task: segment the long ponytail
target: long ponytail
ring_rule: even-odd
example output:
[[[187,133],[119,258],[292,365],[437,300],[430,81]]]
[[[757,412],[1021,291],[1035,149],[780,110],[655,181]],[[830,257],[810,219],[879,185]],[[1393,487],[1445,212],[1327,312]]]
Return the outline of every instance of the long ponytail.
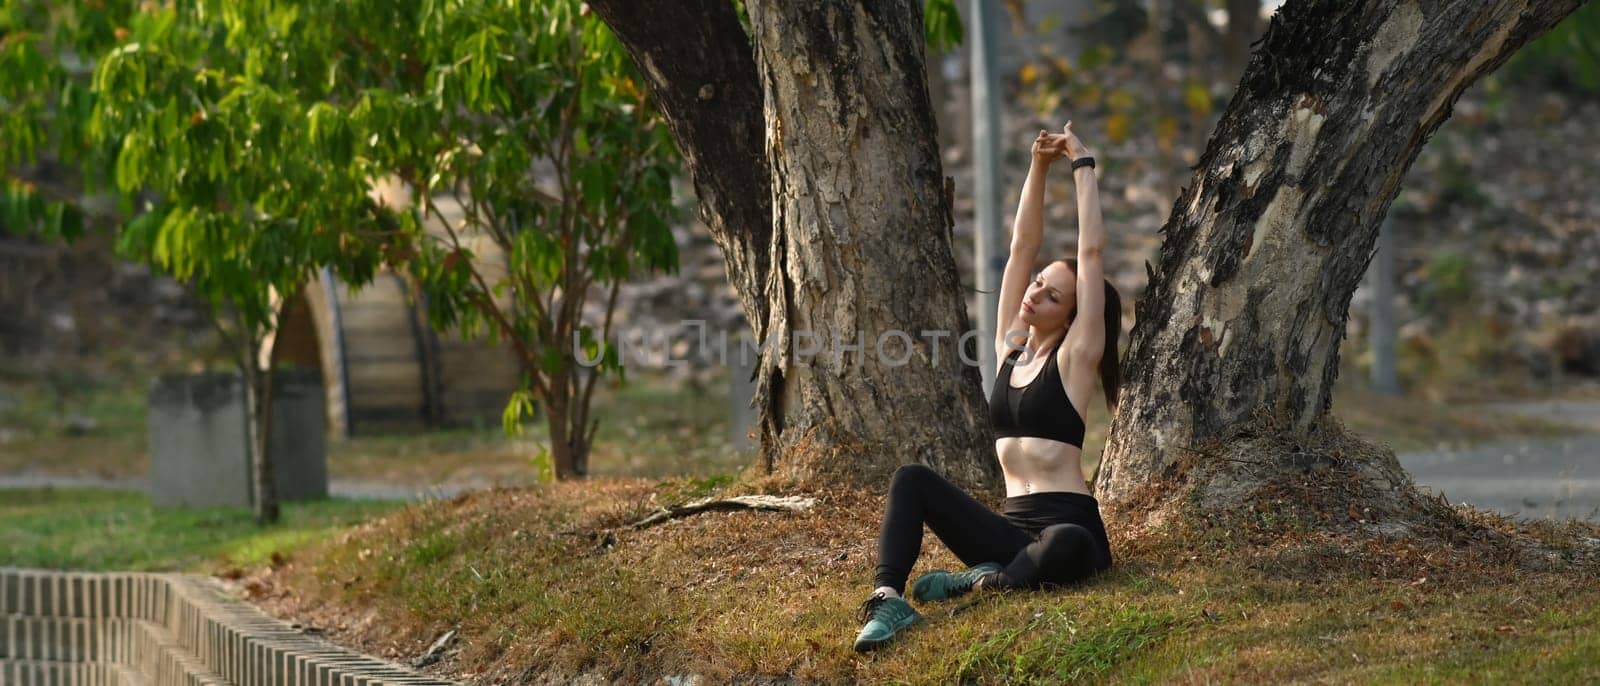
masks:
[[[1103,279],[1104,289],[1104,348],[1099,365],[1101,383],[1105,394],[1108,411],[1114,416],[1116,410],[1121,378],[1118,343],[1120,336],[1122,309],[1120,293],[1108,279]],[[1074,257],[1062,259],[1071,269],[1076,277],[1078,270],[1077,261]],[[1069,329],[1076,314],[1075,309],[1068,323]]]

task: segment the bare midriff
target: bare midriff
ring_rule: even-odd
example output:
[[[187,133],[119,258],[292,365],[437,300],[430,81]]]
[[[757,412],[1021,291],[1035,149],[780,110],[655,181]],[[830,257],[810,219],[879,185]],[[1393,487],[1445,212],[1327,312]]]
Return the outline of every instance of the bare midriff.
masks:
[[[1064,491],[1092,495],[1082,474],[1081,463],[1081,448],[1067,443],[1050,439],[1033,437],[1004,437],[996,439],[995,448],[1005,479],[1007,497],[1013,497],[1035,493]]]

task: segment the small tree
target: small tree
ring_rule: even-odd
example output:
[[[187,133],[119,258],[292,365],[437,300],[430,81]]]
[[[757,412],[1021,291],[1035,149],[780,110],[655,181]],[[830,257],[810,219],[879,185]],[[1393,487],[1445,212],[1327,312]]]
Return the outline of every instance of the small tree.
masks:
[[[410,271],[424,286],[431,320],[511,342],[522,367],[521,385],[504,412],[508,432],[538,405],[544,408],[550,436],[549,462],[557,478],[584,477],[598,422],[590,414],[592,392],[601,373],[622,368],[615,349],[608,344],[619,285],[638,267],[676,270],[670,182],[679,165],[673,142],[632,75],[631,66],[610,31],[575,0],[529,3],[467,2],[449,12],[425,11],[410,40],[365,58],[380,62],[405,57],[406,43],[417,46],[423,77],[369,92],[351,111],[354,126],[373,135],[400,128],[416,138],[411,145],[380,145],[383,163],[411,186],[414,205],[443,226],[443,240],[421,240]],[[467,238],[474,234],[492,241],[507,258],[505,266],[476,259]],[[602,322],[584,321],[585,305],[596,287],[605,293]],[[462,219],[454,226],[438,208],[438,196],[450,196],[462,209]],[[575,340],[598,366],[587,373],[576,358]]]
[[[615,351],[605,344],[618,286],[640,261],[653,268],[675,267],[670,182],[678,156],[636,85],[612,36],[575,1],[503,3],[478,0],[450,5],[383,2],[307,3],[249,1],[160,8],[106,59],[97,76],[96,132],[120,143],[116,179],[124,190],[149,189],[162,197],[148,218],[128,231],[128,251],[195,283],[212,302],[230,305],[239,325],[234,340],[243,365],[263,358],[261,347],[279,319],[268,292],[290,295],[325,264],[359,285],[382,263],[411,273],[425,289],[427,312],[436,324],[509,341],[522,364],[522,388],[510,401],[505,422],[513,429],[537,402],[548,410],[554,468],[558,477],[582,476],[596,427],[587,410],[597,374],[581,375],[572,349],[575,337],[606,370],[621,366]],[[380,205],[368,196],[374,180],[392,176],[410,184],[414,211]],[[590,287],[610,288],[599,330],[582,319]],[[508,257],[504,266],[476,258],[473,241],[489,239]],[[439,206],[444,195],[460,206],[462,217],[445,220]],[[270,376],[259,366],[246,373],[270,392]]]
[[[205,4],[181,10],[152,8],[121,33],[126,39],[99,63],[92,86],[97,97],[90,129],[97,139],[116,145],[115,182],[125,194],[150,193],[159,198],[124,228],[118,250],[188,283],[208,303],[246,384],[254,511],[258,524],[277,521],[278,508],[268,442],[271,430],[273,356],[266,346],[297,290],[323,266],[333,266],[341,279],[358,284],[368,282],[380,261],[379,241],[399,231],[391,215],[365,197],[365,188],[345,164],[330,156],[296,154],[316,142],[316,128],[303,125],[308,107],[291,86],[260,66],[259,53],[237,50],[225,24],[207,20]]]

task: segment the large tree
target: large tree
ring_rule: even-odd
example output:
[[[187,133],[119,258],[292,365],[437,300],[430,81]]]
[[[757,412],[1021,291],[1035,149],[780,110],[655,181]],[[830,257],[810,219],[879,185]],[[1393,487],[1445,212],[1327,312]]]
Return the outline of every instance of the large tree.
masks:
[[[756,402],[761,414],[761,452],[768,465],[792,476],[871,481],[902,462],[927,463],[970,485],[991,485],[997,472],[977,370],[957,354],[957,338],[969,328],[951,247],[952,216],[924,69],[925,25],[921,0],[863,3],[749,1],[747,33],[733,3],[716,0],[661,4],[602,0],[591,3],[626,46],[666,116],[691,169],[707,224],[722,250],[758,342],[768,342],[759,365]]]
[[[1124,367],[1127,377],[1097,486],[1101,502],[1137,507],[1197,481],[1188,466],[1204,462],[1208,492],[1246,495],[1327,458],[1313,450],[1287,451],[1272,465],[1216,459],[1231,441],[1265,432],[1294,437],[1310,437],[1329,411],[1350,300],[1373,254],[1378,228],[1410,165],[1466,88],[1579,7],[1583,0],[1466,0],[1422,4],[1392,0],[1350,1],[1290,1],[1273,17],[1208,145],[1165,225],[1160,263],[1140,304]],[[1356,478],[1380,484],[1404,480],[1391,454],[1381,452],[1348,467]]]
[[[1517,0],[1440,2],[1292,0],[1273,19],[1169,224],[1160,266],[1138,311],[1121,404],[1098,488],[1113,503],[1131,503],[1203,442],[1262,424],[1286,434],[1307,434],[1327,410],[1349,298],[1370,256],[1377,226],[1409,165],[1465,87],[1577,8],[1579,0]],[[747,32],[732,3],[716,0],[660,4],[592,0],[645,76],[690,164],[707,222],[722,250],[758,338],[800,330],[823,334],[967,327],[950,257],[949,211],[923,76],[920,2],[750,1]],[[836,468],[867,476],[903,462],[925,462],[971,484],[992,478],[991,443],[976,371],[949,356],[892,369],[870,356],[861,370],[787,359],[777,349],[760,364],[758,394],[764,456],[783,471],[802,475]]]

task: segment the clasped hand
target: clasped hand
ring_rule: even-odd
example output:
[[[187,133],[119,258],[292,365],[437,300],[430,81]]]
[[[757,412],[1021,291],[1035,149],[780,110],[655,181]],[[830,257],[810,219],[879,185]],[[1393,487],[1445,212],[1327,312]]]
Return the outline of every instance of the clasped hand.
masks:
[[[1059,159],[1075,159],[1090,155],[1090,151],[1086,147],[1071,129],[1072,124],[1070,120],[1064,125],[1061,133],[1050,133],[1042,129],[1032,144],[1032,154],[1035,160],[1047,165]]]

